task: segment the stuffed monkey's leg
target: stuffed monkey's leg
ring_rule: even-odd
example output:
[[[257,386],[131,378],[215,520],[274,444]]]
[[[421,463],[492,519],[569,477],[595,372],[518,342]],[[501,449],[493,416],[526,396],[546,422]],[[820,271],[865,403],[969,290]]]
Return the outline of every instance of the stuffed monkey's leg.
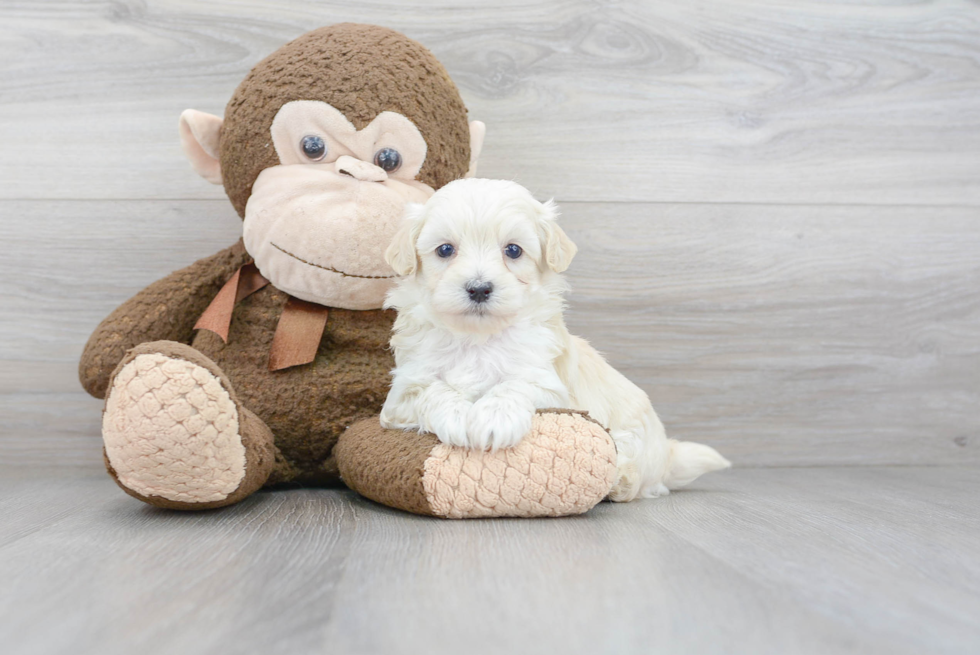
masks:
[[[616,478],[616,447],[608,433],[584,413],[567,410],[540,410],[534,418],[530,432],[515,447],[493,451],[475,450],[441,443],[434,435],[382,428],[378,418],[367,419],[354,424],[342,434],[334,451],[342,478],[347,485],[364,496],[389,506],[415,513],[450,518],[565,516],[586,512],[608,495]]]
[[[187,510],[209,509],[232,504],[248,496],[265,483],[274,467],[276,450],[271,432],[265,423],[239,402],[228,379],[215,363],[190,346],[170,341],[158,341],[140,345],[128,352],[112,374],[103,415],[103,434],[107,469],[120,486],[129,494],[152,505]]]

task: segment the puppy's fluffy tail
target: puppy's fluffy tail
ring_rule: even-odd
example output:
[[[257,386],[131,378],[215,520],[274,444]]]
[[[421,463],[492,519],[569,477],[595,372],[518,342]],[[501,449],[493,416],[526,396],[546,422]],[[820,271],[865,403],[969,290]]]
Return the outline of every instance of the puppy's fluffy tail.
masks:
[[[683,442],[669,439],[669,456],[667,473],[663,483],[670,490],[678,489],[690,483],[703,474],[731,467],[731,463],[711,447],[693,442]]]

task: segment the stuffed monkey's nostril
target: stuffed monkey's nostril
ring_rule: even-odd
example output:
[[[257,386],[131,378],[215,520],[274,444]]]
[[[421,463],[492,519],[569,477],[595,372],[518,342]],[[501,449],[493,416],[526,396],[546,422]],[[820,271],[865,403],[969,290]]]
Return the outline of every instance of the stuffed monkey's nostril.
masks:
[[[335,169],[338,174],[348,176],[360,181],[367,182],[382,182],[388,179],[387,173],[381,168],[375,165],[360,160],[350,156],[345,155],[338,158],[335,165]]]
[[[492,292],[493,288],[492,284],[488,283],[480,284],[472,284],[472,283],[466,286],[466,289],[472,302],[481,303],[486,302],[489,298]]]

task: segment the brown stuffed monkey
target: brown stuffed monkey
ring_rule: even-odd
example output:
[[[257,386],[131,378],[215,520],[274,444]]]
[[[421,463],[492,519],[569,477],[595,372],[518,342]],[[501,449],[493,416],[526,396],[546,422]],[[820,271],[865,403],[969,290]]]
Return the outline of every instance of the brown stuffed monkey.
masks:
[[[180,141],[195,170],[211,182],[222,185],[244,222],[242,241],[157,281],[123,304],[100,324],[86,345],[79,367],[82,384],[91,395],[105,399],[103,429],[105,460],[110,474],[127,493],[152,505],[177,509],[209,509],[236,503],[262,487],[290,483],[333,486],[341,481],[374,500],[413,512],[447,517],[564,515],[585,512],[609,492],[615,472],[615,449],[606,431],[582,414],[560,410],[538,413],[531,433],[516,448],[492,453],[450,448],[431,435],[382,430],[376,417],[387,395],[393,359],[387,347],[394,316],[381,305],[395,275],[382,257],[409,201],[422,202],[447,182],[474,173],[485,130],[480,122],[468,122],[466,109],[448,73],[427,49],[397,32],[376,26],[341,24],[315,30],[292,41],[255,66],[233,94],[223,118],[189,110],[180,117]]]

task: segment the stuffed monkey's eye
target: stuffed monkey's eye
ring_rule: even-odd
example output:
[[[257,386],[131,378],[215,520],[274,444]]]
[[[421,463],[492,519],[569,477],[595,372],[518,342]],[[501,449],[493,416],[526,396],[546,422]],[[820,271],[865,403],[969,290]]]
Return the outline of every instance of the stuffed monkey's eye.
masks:
[[[504,249],[505,253],[509,258],[513,259],[517,259],[522,255],[523,251],[521,247],[515,244],[509,244]]]
[[[322,160],[326,153],[326,145],[320,136],[312,135],[304,136],[301,142],[301,146],[304,153],[308,158],[314,161]]]
[[[436,252],[440,258],[447,258],[453,255],[456,249],[450,244],[446,243],[439,246],[436,250]]]
[[[395,149],[386,147],[378,151],[375,155],[374,160],[374,164],[381,168],[385,171],[389,173],[393,172],[399,168],[401,164],[401,154]]]

